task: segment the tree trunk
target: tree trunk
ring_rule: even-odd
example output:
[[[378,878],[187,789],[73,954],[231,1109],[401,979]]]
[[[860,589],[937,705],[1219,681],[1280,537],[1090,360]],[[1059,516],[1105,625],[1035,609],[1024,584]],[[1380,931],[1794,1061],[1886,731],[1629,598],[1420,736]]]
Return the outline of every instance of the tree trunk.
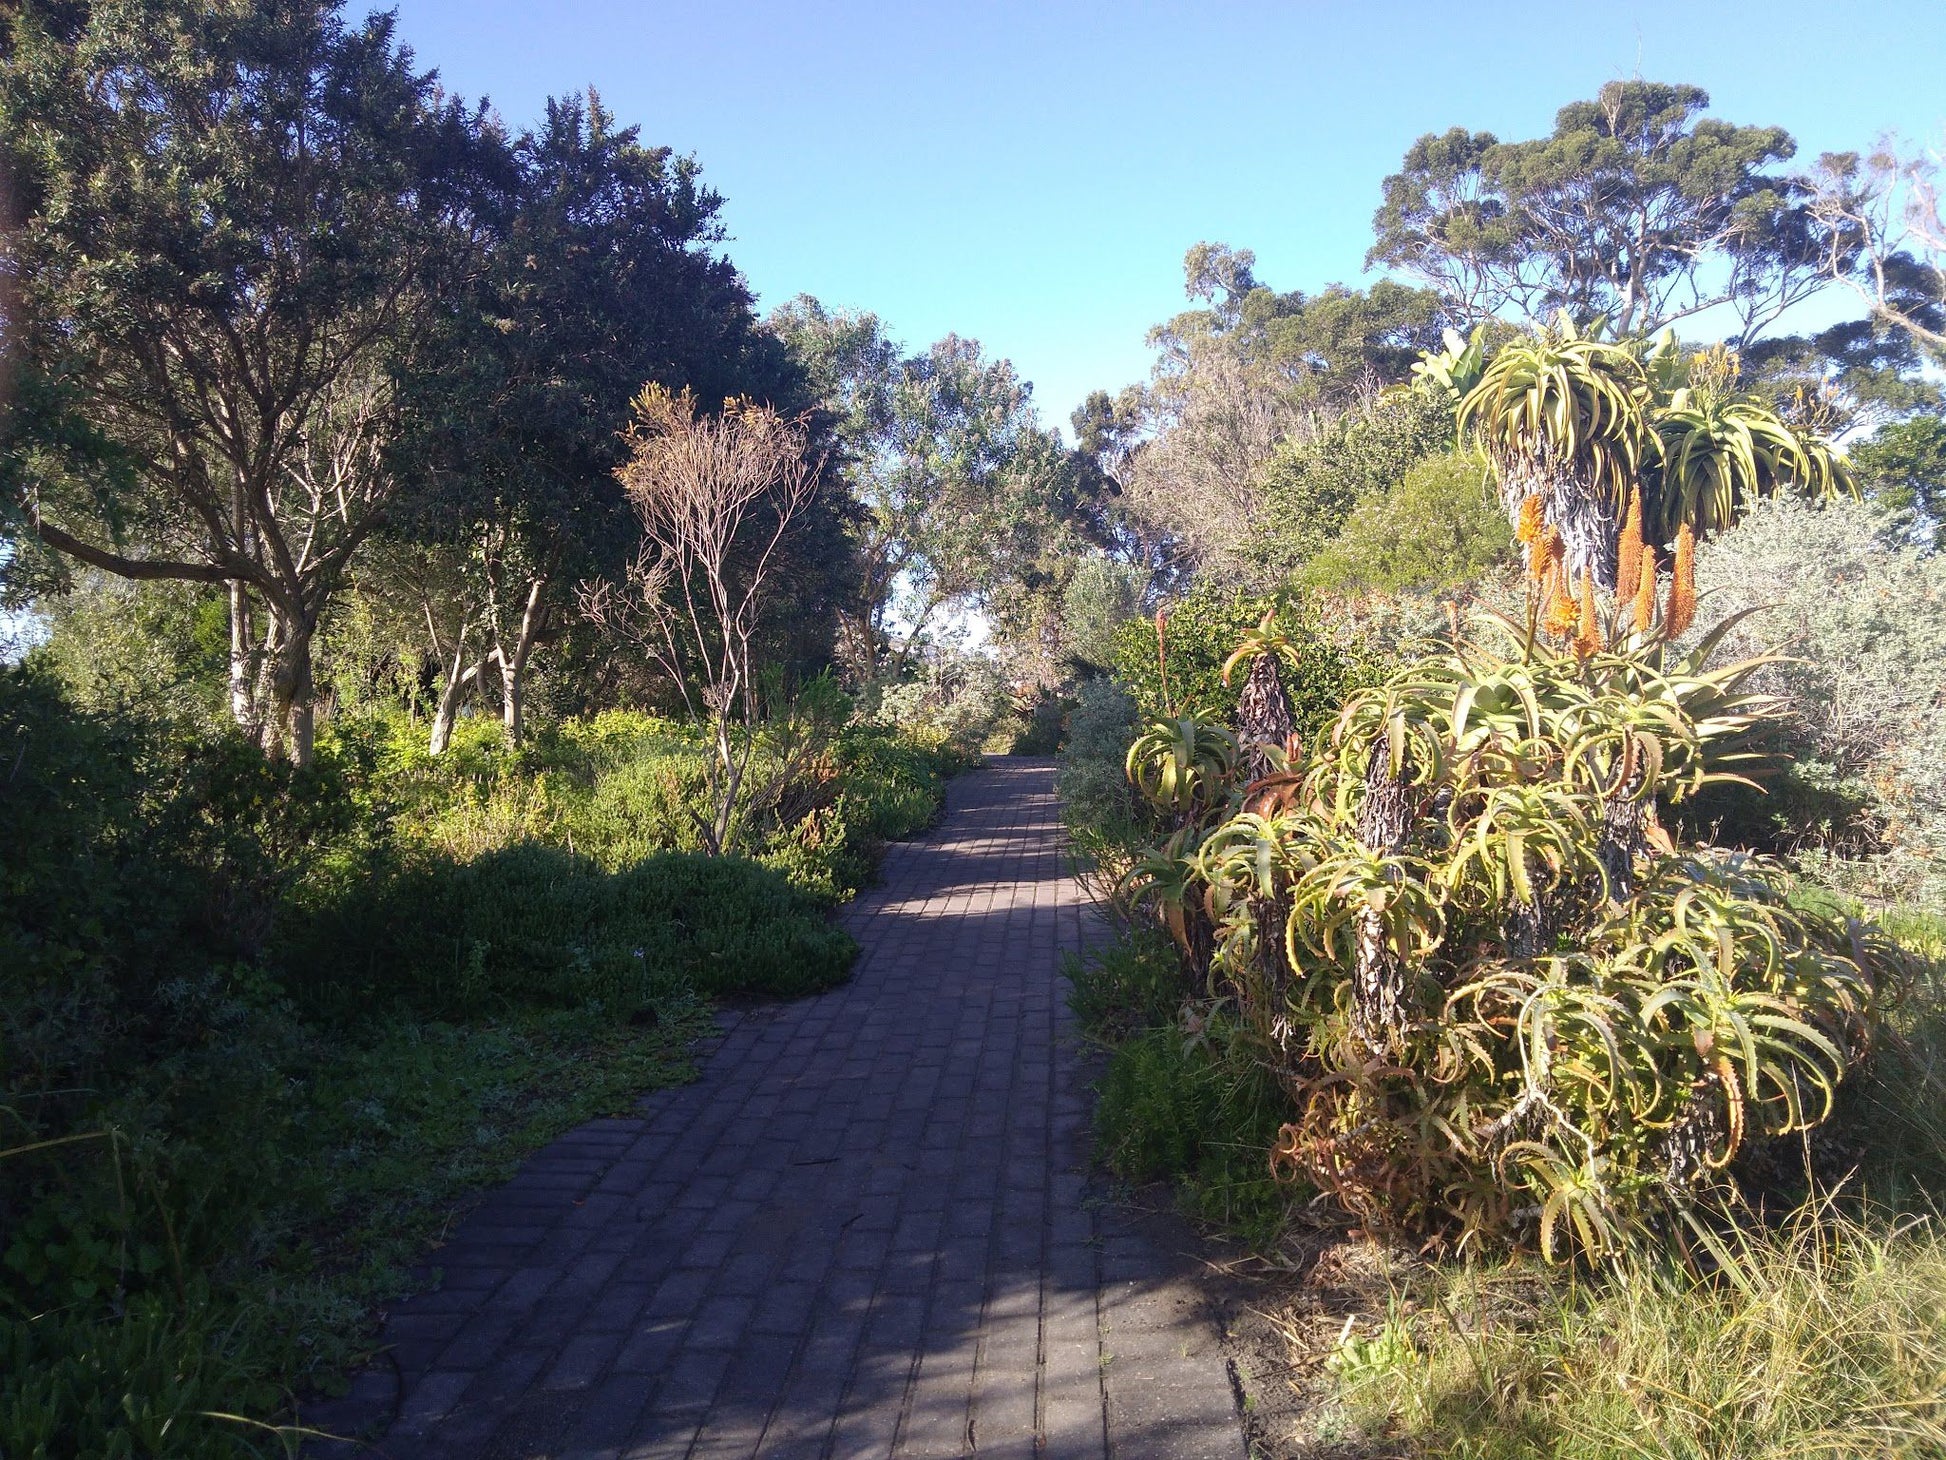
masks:
[[[1578,483],[1561,483],[1549,497],[1546,516],[1561,534],[1566,564],[1572,574],[1592,573],[1597,586],[1613,592],[1617,582],[1618,550],[1618,524],[1605,503]]]
[[[1618,791],[1603,802],[1600,840],[1597,847],[1597,858],[1608,880],[1608,896],[1617,901],[1627,901],[1635,892],[1634,859],[1647,843],[1645,832],[1652,809],[1653,797],[1640,795],[1645,772],[1637,768]]]
[[[285,759],[299,767],[310,765],[314,748],[314,685],[312,667],[313,627],[301,617],[289,615],[273,605],[263,674],[260,678],[262,715],[259,742],[268,757]]]
[[[432,722],[428,750],[432,756],[442,755],[449,747],[459,708],[467,686],[476,682],[485,674],[490,659],[483,654],[473,665],[465,665],[466,646],[463,639],[456,645],[452,663],[447,673],[439,703]]]
[[[228,583],[230,626],[229,676],[229,701],[233,721],[253,740],[260,739],[260,721],[256,691],[257,657],[252,644],[254,633],[253,616],[247,584],[233,579]]]
[[[1278,770],[1270,751],[1284,749],[1292,733],[1293,726],[1290,702],[1282,684],[1275,654],[1259,653],[1253,660],[1238,706],[1238,730],[1245,752],[1247,778],[1254,781]]]
[[[1591,570],[1598,585],[1612,592],[1617,580],[1619,526],[1610,508],[1569,467],[1544,460],[1530,460],[1508,470],[1503,478],[1503,501],[1511,517],[1517,517],[1523,502],[1532,495],[1541,497],[1545,522],[1560,534],[1565,564],[1570,573],[1569,592],[1574,592],[1573,576]]]
[[[537,578],[531,582],[515,642],[510,653],[504,642],[498,646],[497,658],[502,674],[502,713],[506,744],[511,748],[521,746],[524,734],[524,677],[534,647],[545,626],[547,612],[541,602],[547,579]]]

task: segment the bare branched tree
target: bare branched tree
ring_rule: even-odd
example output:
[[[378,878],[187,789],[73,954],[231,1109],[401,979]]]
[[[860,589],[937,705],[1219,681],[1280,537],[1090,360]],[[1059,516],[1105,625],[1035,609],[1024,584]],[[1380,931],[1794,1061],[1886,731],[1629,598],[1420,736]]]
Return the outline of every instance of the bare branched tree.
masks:
[[[1939,148],[1901,153],[1895,139],[1887,138],[1870,155],[1826,154],[1808,183],[1812,193],[1811,210],[1824,233],[1823,267],[1827,276],[1857,293],[1873,316],[1908,331],[1923,351],[1946,361],[1946,214],[1942,214],[1941,173],[1946,160]]]
[[[1162,527],[1188,546],[1199,564],[1240,572],[1240,550],[1262,515],[1261,474],[1280,441],[1300,428],[1303,416],[1274,378],[1222,351],[1211,349],[1160,388],[1150,390],[1147,406],[1152,439],[1131,456],[1124,491],[1129,510],[1141,521]]]
[[[679,691],[689,711],[706,725],[711,741],[707,777],[711,816],[697,825],[708,851],[719,854],[733,845],[740,818],[753,802],[745,783],[758,747],[761,706],[753,642],[774,588],[770,573],[792,525],[817,496],[821,464],[810,457],[807,424],[746,401],[730,401],[719,415],[699,413],[693,394],[650,385],[636,398],[628,431],[629,460],[616,472],[643,524],[643,546],[624,583],[583,585],[581,608],[593,621],[642,645]]]

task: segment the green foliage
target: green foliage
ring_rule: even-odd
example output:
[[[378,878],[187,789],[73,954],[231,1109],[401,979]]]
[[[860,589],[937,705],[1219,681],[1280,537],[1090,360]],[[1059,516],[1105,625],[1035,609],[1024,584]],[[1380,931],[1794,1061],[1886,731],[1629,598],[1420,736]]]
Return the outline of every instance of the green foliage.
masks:
[[[1757,609],[1733,634],[1733,651],[1747,654],[1761,642],[1775,643],[1788,657],[1765,667],[1755,684],[1780,700],[1784,716],[1769,736],[1778,764],[1761,797],[1728,785],[1697,804],[1691,822],[1702,827],[1721,821],[1725,839],[1797,855],[1830,877],[1880,898],[1941,903],[1946,887],[1946,733],[1937,708],[1946,692],[1946,561],[1910,543],[1897,520],[1866,504],[1842,500],[1821,506],[1789,501],[1764,503],[1740,526],[1705,543],[1698,554],[1697,579],[1711,607],[1723,612]]]
[[[62,680],[74,702],[85,708],[110,711],[131,709],[180,723],[192,731],[208,731],[226,717],[227,613],[222,596],[206,586],[177,583],[136,583],[95,572],[80,575],[73,591],[43,604],[48,634],[33,654]]]
[[[948,603],[977,603],[995,622],[1025,630],[1036,616],[1035,599],[1072,527],[1063,513],[1076,479],[1076,463],[1057,435],[1040,428],[1029,390],[1009,360],[987,358],[978,342],[950,334],[908,357],[872,313],[832,313],[811,296],[798,296],[774,312],[766,323],[806,371],[814,391],[835,418],[845,474],[860,511],[853,535],[860,580],[848,666],[860,681],[876,677],[883,653],[905,657]],[[904,646],[891,643],[893,616],[908,626]]]
[[[434,759],[404,716],[336,721],[308,770],[274,764],[236,734],[198,740],[179,723],[80,709],[44,664],[0,671],[0,755],[10,769],[0,819],[0,1342],[10,1378],[0,1397],[0,1452],[30,1454],[252,1454],[275,1441],[256,1421],[288,1413],[292,1394],[364,1359],[369,1306],[398,1292],[459,1199],[561,1130],[683,1076],[711,995],[795,995],[844,978],[854,945],[827,912],[869,874],[877,845],[929,822],[957,757],[938,740],[860,726],[769,812],[764,860],[697,856],[656,845],[683,838],[684,770],[700,754],[687,727],[620,712],[549,728],[519,752],[505,749],[495,725],[466,721],[451,753]]]
[[[1934,547],[1940,546],[1942,528],[1946,526],[1946,417],[1928,413],[1888,424],[1848,451],[1851,466],[1868,498],[1893,510],[1913,513]]]
[[[826,921],[821,900],[794,889],[778,874],[745,859],[661,852],[613,874],[565,850],[527,842],[460,863],[438,858],[371,881],[332,902],[291,934],[286,966],[289,989],[302,1005],[343,1013],[384,1004],[399,1004],[427,1017],[463,1018],[514,1007],[599,1005],[621,1016],[652,1005],[677,986],[705,994],[800,995],[841,983],[857,948],[849,936]]]
[[[1825,440],[1793,428],[1760,395],[1737,388],[1738,358],[1719,349],[1691,356],[1680,384],[1665,402],[1657,402],[1653,419],[1656,442],[1652,513],[1643,526],[1658,542],[1673,539],[1680,525],[1687,522],[1699,533],[1728,529],[1758,500],[1788,487],[1807,497],[1828,498],[1857,490],[1850,467]]]
[[[1222,669],[1241,637],[1259,626],[1266,611],[1273,613],[1273,626],[1296,646],[1296,662],[1280,667],[1298,735],[1307,738],[1328,723],[1345,694],[1372,671],[1329,641],[1300,606],[1285,600],[1253,597],[1236,590],[1200,588],[1164,607],[1163,655],[1159,656],[1157,630],[1154,620],[1131,620],[1117,633],[1113,654],[1114,677],[1135,702],[1142,717],[1153,719],[1188,713],[1223,723],[1234,717],[1242,682],[1225,685]]]
[[[1565,308],[1580,325],[1605,317],[1619,334],[1644,334],[1712,302],[1730,305],[1749,336],[1812,286],[1816,276],[1799,262],[1810,225],[1792,185],[1768,168],[1791,157],[1796,144],[1779,128],[1737,126],[1702,115],[1710,100],[1700,88],[1634,79],[1604,84],[1597,98],[1562,107],[1551,136],[1513,143],[1458,127],[1420,137],[1406,153],[1400,172],[1386,179],[1368,263],[1397,266],[1421,278],[1467,323],[1517,313],[1537,324]],[[1638,221],[1649,216],[1657,225],[1645,236]]]
[[[40,1198],[7,1247],[0,1352],[10,1382],[0,1394],[0,1440],[9,1455],[256,1456],[276,1452],[275,1437],[252,1420],[287,1411],[294,1391],[323,1383],[370,1356],[369,1307],[412,1289],[411,1273],[469,1191],[510,1176],[524,1156],[584,1119],[625,1112],[642,1093],[687,1076],[686,1043],[708,1028],[702,1005],[670,1001],[653,1025],[628,1025],[586,1010],[526,1014],[463,1027],[393,1021],[351,1038],[277,1020],[141,1075],[107,1114],[117,1140],[63,1148],[58,1165],[13,1157],[8,1173]],[[266,1039],[276,1046],[268,1097],[239,1108],[221,1067],[257,1053]],[[11,1308],[25,1286],[41,1294],[27,1313]],[[216,1229],[196,1214],[215,1208],[226,1218]],[[84,1247],[99,1259],[92,1270],[81,1265]]]
[[[1303,566],[1298,581],[1309,590],[1353,595],[1435,590],[1462,585],[1510,562],[1514,543],[1504,512],[1492,495],[1484,464],[1470,455],[1454,452],[1428,458],[1411,467],[1397,486],[1383,495],[1359,501],[1337,536]]]
[[[391,415],[388,384],[438,314],[422,301],[443,298],[467,269],[468,233],[480,216],[477,182],[496,134],[417,69],[384,15],[350,25],[334,5],[313,1],[271,8],[21,5],[10,17],[0,83],[0,160],[19,212],[5,234],[5,270],[19,284],[9,302],[9,347],[34,380],[60,382],[59,397],[33,396],[60,419],[27,427],[29,437],[69,436],[67,421],[79,422],[118,471],[76,470],[75,455],[42,454],[19,487],[33,504],[34,540],[82,562],[131,576],[236,585],[270,633],[240,624],[255,659],[242,679],[266,744],[309,760],[312,631],[366,534],[415,474],[374,469]]]
[[[1002,733],[1011,732],[1003,742],[1009,754],[1044,757],[1057,754],[1065,744],[1069,701],[1059,690],[1043,687],[1034,689],[1017,701],[1009,724],[1002,727]]]
[[[943,653],[928,656],[921,672],[900,682],[875,684],[866,691],[867,704],[875,694],[877,702],[868,717],[873,724],[897,730],[918,742],[936,745],[954,764],[971,764],[1010,709],[1011,698],[1002,665],[984,654]]]
[[[1439,391],[1414,389],[1388,391],[1340,416],[1314,434],[1295,434],[1281,442],[1260,476],[1265,509],[1250,552],[1269,571],[1281,577],[1290,575],[1331,542],[1361,502],[1383,498],[1398,488],[1415,464],[1451,449],[1454,435],[1452,408]]]
[[[1125,771],[1127,750],[1136,733],[1137,712],[1134,700],[1112,679],[1089,679],[1078,687],[1076,703],[1069,717],[1069,732],[1059,774],[1058,787],[1072,843],[1080,857],[1096,864],[1148,838],[1150,819],[1139,815]]]
[[[1067,955],[1063,971],[1070,984],[1069,1003],[1087,1036],[1112,1046],[1142,1031],[1174,1026],[1191,991],[1175,947],[1152,930],[1130,926],[1120,937],[1082,956]]]
[[[1073,658],[1090,667],[1104,669],[1111,665],[1117,631],[1126,623],[1139,615],[1142,605],[1142,577],[1132,568],[1104,557],[1088,557],[1076,569],[1063,594],[1062,623],[1065,648]]]
[[[1580,492],[1603,504],[1610,516],[1617,518],[1653,449],[1646,417],[1652,386],[1636,351],[1580,334],[1568,319],[1557,326],[1509,343],[1496,353],[1476,385],[1458,404],[1455,421],[1462,435],[1472,438],[1495,464],[1509,499],[1517,501],[1557,476],[1568,476]]]
[[[1264,1155],[1290,1110],[1273,1077],[1247,1054],[1224,1043],[1226,1032],[1218,1021],[1192,1042],[1176,1027],[1153,1028],[1134,1035],[1113,1050],[1100,1086],[1094,1125],[1099,1156],[1110,1169],[1130,1181],[1173,1179],[1183,1208],[1200,1219],[1226,1226],[1254,1244],[1265,1245],[1275,1238],[1288,1212],[1291,1196],[1271,1175]]]
[[[1332,285],[1314,294],[1275,291],[1256,279],[1254,252],[1206,242],[1191,247],[1184,259],[1185,293],[1201,305],[1153,328],[1150,342],[1160,350],[1157,391],[1164,395],[1216,355],[1223,355],[1252,373],[1278,382],[1294,402],[1338,405],[1350,400],[1374,378],[1387,382],[1404,380],[1414,357],[1438,341],[1442,310],[1435,294],[1382,279],[1365,291]]]

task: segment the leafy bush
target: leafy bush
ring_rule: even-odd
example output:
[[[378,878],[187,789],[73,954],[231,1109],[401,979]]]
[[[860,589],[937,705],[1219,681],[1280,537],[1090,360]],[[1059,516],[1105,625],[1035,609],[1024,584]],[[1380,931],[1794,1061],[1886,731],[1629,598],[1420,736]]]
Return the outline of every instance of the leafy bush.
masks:
[[[1066,652],[1081,664],[1097,670],[1107,669],[1112,663],[1116,634],[1126,622],[1140,615],[1143,595],[1142,574],[1135,568],[1102,556],[1083,559],[1063,593],[1061,622]]]
[[[1224,1225],[1255,1244],[1267,1244],[1276,1234],[1289,1208],[1291,1196],[1270,1174],[1263,1156],[1289,1109],[1273,1077],[1253,1059],[1224,1043],[1226,1031],[1218,1023],[1192,1042],[1176,1027],[1154,1028],[1132,1036],[1113,1050],[1100,1086],[1094,1125],[1099,1156],[1110,1169],[1133,1182],[1172,1178],[1184,1208],[1200,1219]]]
[[[927,660],[917,678],[876,687],[877,704],[868,722],[931,742],[953,756],[974,757],[1009,710],[1007,688],[1000,664],[988,656],[975,653],[944,653]]]
[[[1089,1038],[1113,1044],[1139,1031],[1173,1025],[1191,989],[1173,946],[1148,928],[1126,928],[1116,940],[1083,956],[1067,955],[1063,971],[1070,984],[1069,1004]]]
[[[1774,744],[1785,766],[1763,800],[1744,794],[1719,795],[1697,809],[1697,820],[1722,819],[1730,835],[1783,850],[1821,852],[1826,874],[1875,895],[1934,903],[1946,902],[1946,721],[1938,712],[1946,700],[1946,558],[1905,541],[1900,520],[1865,505],[1840,500],[1821,507],[1786,501],[1764,503],[1734,529],[1708,541],[1698,554],[1697,582],[1718,612],[1762,608],[1732,632],[1731,649],[1748,653],[1761,642],[1776,643],[1788,657],[1764,667],[1752,684],[1784,702]]]
[[[1286,579],[1329,545],[1361,503],[1380,500],[1395,491],[1418,462],[1451,449],[1454,439],[1452,408],[1439,391],[1415,388],[1383,392],[1313,432],[1296,434],[1281,444],[1261,475],[1260,488],[1265,506],[1257,539],[1248,550],[1275,580]]]
[[[223,726],[227,717],[228,603],[219,588],[176,581],[138,583],[91,570],[79,573],[73,591],[42,602],[47,634],[34,651],[37,662],[57,677],[73,702],[85,709],[110,712],[135,711],[204,735]]]
[[[1078,838],[1094,836],[1128,839],[1147,826],[1148,817],[1139,814],[1124,771],[1127,748],[1134,738],[1137,715],[1135,702],[1121,686],[1107,678],[1096,678],[1080,684],[1069,720],[1068,739],[1059,773],[1058,787],[1071,836]]]
[[[1067,731],[1067,713],[1071,702],[1057,690],[1042,688],[1033,691],[1015,705],[1013,732],[1007,743],[1008,753],[1026,756],[1047,756],[1057,754],[1065,744]]]
[[[1381,495],[1365,498],[1353,509],[1340,532],[1302,567],[1297,580],[1308,589],[1350,595],[1438,590],[1464,584],[1510,561],[1514,542],[1504,512],[1491,488],[1484,462],[1467,454],[1451,452],[1424,459],[1410,468],[1398,484]]]
[[[1221,671],[1240,640],[1269,614],[1274,629],[1284,634],[1296,648],[1296,662],[1280,666],[1284,687],[1290,699],[1295,731],[1307,740],[1329,721],[1350,689],[1369,678],[1371,670],[1332,643],[1298,605],[1286,599],[1253,597],[1239,591],[1208,588],[1196,590],[1165,607],[1161,656],[1155,621],[1134,619],[1117,632],[1112,658],[1114,679],[1135,702],[1143,718],[1169,718],[1184,712],[1228,724],[1235,717],[1242,681],[1226,685]]]
[[[285,965],[289,989],[305,1006],[340,1013],[392,1003],[432,1017],[461,1018],[522,1006],[569,1007],[595,1002],[622,1015],[653,1004],[677,984],[704,994],[799,995],[841,983],[856,949],[850,936],[826,920],[823,903],[750,860],[679,853],[656,853],[614,874],[566,850],[529,843],[461,862],[433,858],[376,880],[352,895],[334,899],[292,937]]]

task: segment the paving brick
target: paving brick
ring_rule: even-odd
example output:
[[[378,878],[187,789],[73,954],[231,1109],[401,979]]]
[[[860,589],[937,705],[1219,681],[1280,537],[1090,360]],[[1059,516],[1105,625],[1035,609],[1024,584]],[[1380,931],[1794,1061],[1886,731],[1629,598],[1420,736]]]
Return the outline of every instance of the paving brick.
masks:
[[[371,1453],[430,1460],[548,1454],[564,1460],[895,1455],[1053,1456],[1241,1460],[1241,1443],[1223,1367],[1180,1261],[1131,1227],[1102,1219],[1085,1160],[1089,1110],[1057,956],[1103,936],[1065,865],[1051,762],[1006,759],[954,782],[947,821],[925,839],[891,848],[882,875],[842,916],[862,947],[852,982],[819,998],[721,1012],[696,1084],[643,1097],[636,1117],[590,1122],[539,1152],[506,1187],[488,1196],[420,1272],[440,1290],[397,1307],[385,1335],[411,1363],[374,1372],[334,1411],[393,1426]],[[1103,1324],[1118,1358],[1103,1365]]]

